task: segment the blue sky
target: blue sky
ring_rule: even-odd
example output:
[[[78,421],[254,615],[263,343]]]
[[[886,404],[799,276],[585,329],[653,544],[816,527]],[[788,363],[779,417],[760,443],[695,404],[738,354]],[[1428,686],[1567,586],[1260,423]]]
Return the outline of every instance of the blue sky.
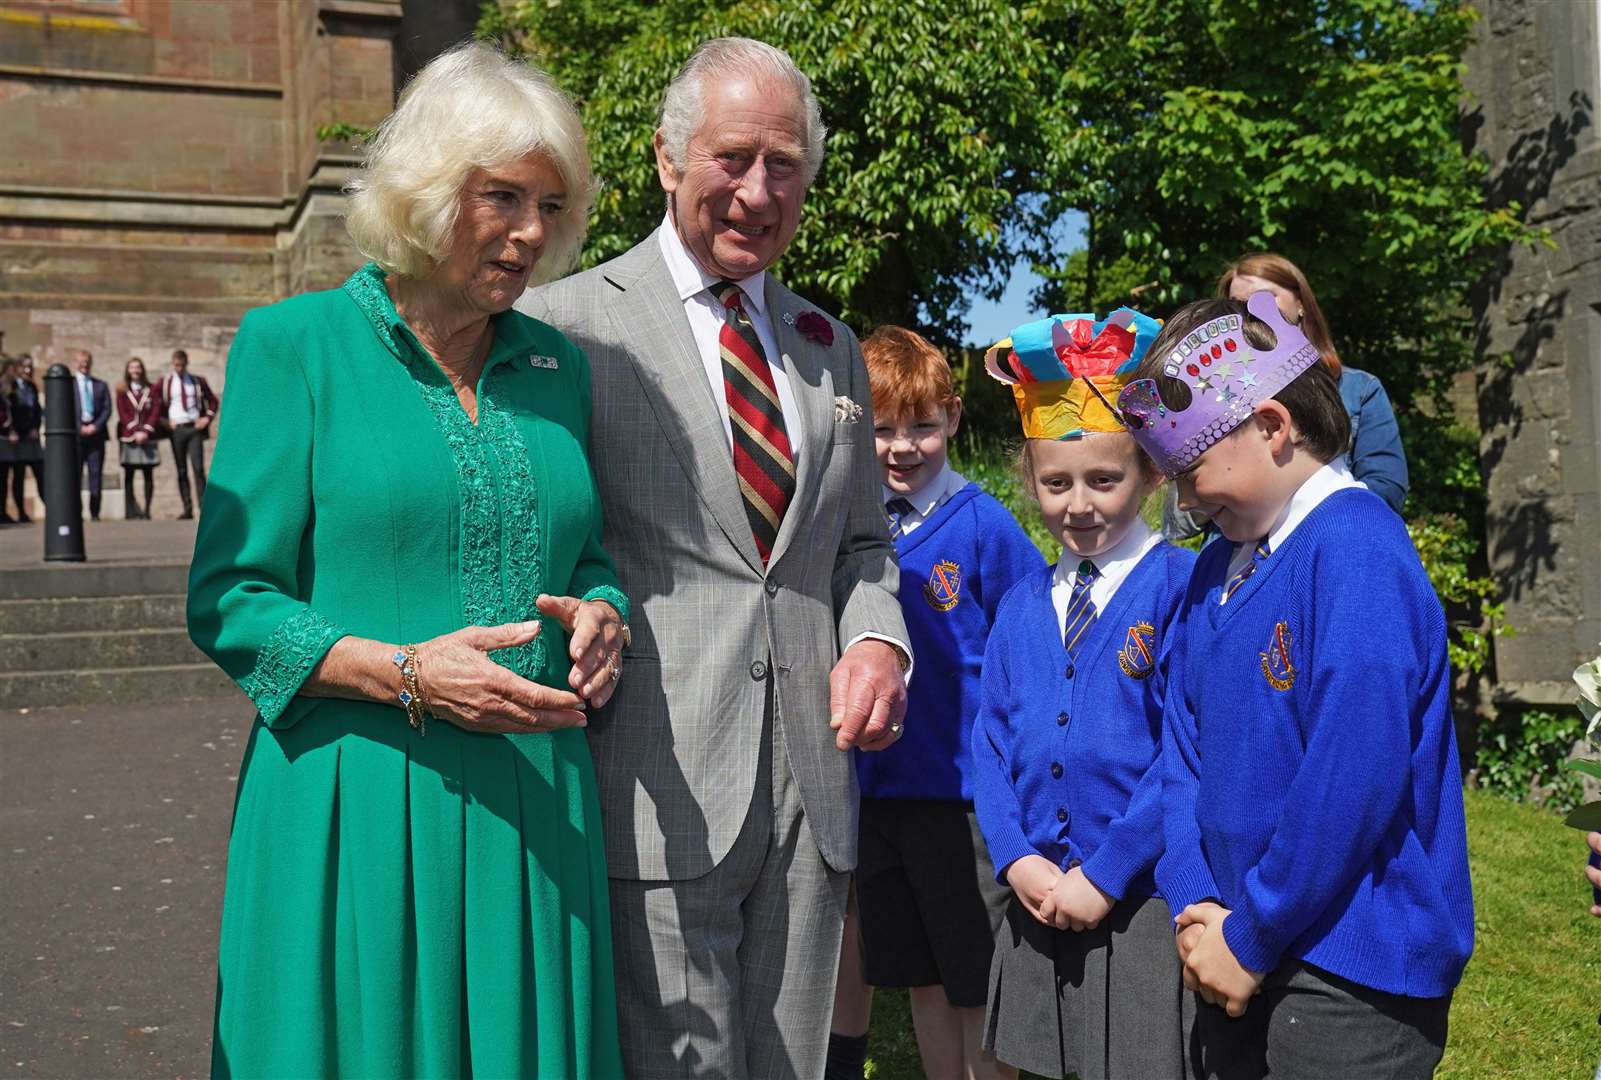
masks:
[[[1039,280],[1027,261],[1020,261],[1015,265],[1005,292],[997,302],[982,298],[975,300],[968,314],[969,331],[966,344],[977,346],[986,346],[1009,335],[1019,324],[1051,314],[1034,309],[1030,297]],[[1062,261],[1072,251],[1083,246],[1085,223],[1083,215],[1073,212],[1066,216],[1058,229],[1057,250]]]

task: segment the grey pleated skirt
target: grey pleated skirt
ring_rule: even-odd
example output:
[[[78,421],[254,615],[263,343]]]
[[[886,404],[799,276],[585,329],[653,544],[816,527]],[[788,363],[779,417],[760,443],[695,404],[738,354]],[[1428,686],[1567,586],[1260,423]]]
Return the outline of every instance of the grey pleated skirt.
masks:
[[[124,466],[151,467],[162,463],[158,443],[151,441],[143,444],[138,444],[127,442],[120,443],[120,464]]]
[[[1184,989],[1169,909],[1159,897],[1122,900],[1094,932],[1061,931],[1038,924],[1014,896],[998,935],[991,970],[984,1044],[999,1060],[1039,1075],[1058,1078],[1076,1074],[1082,1080],[1190,1080],[1187,1051],[1195,1013],[1195,995]]]

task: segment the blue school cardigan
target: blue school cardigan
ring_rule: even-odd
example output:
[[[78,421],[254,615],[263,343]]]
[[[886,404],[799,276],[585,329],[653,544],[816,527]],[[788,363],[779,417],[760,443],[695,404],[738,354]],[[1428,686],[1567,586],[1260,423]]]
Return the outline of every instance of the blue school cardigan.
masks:
[[[1075,660],[1068,660],[1051,594],[1053,569],[1042,570],[1017,585],[1005,598],[986,653],[981,707],[973,730],[976,810],[1000,883],[1017,858],[1038,853],[1065,871],[1077,859],[1090,880],[1114,898],[1154,895],[1152,871],[1162,847],[1160,770],[1155,764],[1160,744],[1165,678],[1163,665],[1175,614],[1196,556],[1164,542],[1146,553],[1081,639]]]
[[[1329,495],[1222,606],[1217,603],[1233,545],[1215,542],[1202,552],[1184,602],[1171,665],[1164,730],[1164,820],[1167,846],[1156,875],[1162,894],[1174,911],[1207,897],[1230,909],[1223,936],[1239,962],[1252,971],[1269,972],[1286,959],[1299,959],[1370,988],[1408,996],[1437,997],[1455,987],[1472,949],[1473,911],[1443,612],[1401,520],[1370,492],[1353,488]]]
[[[910,684],[904,737],[883,751],[855,755],[862,796],[870,798],[973,800],[970,732],[979,701],[979,683],[986,642],[1003,596],[1014,583],[1044,567],[1044,559],[1007,509],[971,482],[952,495],[924,523],[895,542],[900,568],[900,601],[916,665]]]

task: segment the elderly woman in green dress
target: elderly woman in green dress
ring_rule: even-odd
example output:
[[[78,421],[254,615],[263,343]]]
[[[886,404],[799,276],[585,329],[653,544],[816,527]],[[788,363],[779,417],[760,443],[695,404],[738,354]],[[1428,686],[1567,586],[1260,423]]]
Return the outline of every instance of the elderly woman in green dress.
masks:
[[[593,772],[582,726],[618,683],[628,604],[600,542],[600,512],[586,450],[590,391],[586,357],[555,329],[509,310],[526,286],[569,270],[580,243],[593,188],[583,134],[574,108],[546,77],[477,44],[443,54],[416,77],[376,135],[352,192],[349,232],[370,261],[338,289],[299,296],[246,315],[228,359],[228,394],[189,584],[190,635],[247,693],[258,711],[241,771],[221,929],[213,1070],[216,1075],[619,1076],[606,880]]]

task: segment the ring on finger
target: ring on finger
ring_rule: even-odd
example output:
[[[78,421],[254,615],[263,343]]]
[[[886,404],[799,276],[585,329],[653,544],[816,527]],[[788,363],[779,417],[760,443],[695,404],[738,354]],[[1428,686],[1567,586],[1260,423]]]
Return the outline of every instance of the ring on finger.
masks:
[[[889,725],[890,733],[897,736],[901,734],[904,726],[900,723],[893,723]]]
[[[614,683],[620,680],[621,671],[620,658],[618,652],[614,651],[607,655],[606,662],[606,666],[611,679]]]

